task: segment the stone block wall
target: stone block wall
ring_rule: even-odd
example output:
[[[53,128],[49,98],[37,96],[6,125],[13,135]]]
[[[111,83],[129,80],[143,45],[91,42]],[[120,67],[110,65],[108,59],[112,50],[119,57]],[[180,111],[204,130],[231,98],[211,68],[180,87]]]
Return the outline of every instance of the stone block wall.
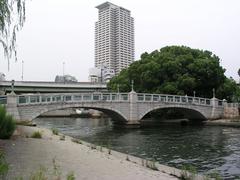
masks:
[[[235,118],[239,116],[239,110],[238,106],[225,106],[224,109],[224,118]]]

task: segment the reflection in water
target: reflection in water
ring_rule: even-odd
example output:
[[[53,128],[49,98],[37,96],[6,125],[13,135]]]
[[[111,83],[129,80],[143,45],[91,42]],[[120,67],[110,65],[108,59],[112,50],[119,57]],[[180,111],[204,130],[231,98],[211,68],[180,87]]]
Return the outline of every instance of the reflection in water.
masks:
[[[34,121],[40,126],[50,128],[54,127],[59,129],[62,133],[91,142],[103,146],[108,146],[115,150],[157,161],[164,164],[180,168],[185,164],[190,164],[198,168],[199,172],[205,173],[210,172],[215,169],[219,171],[223,177],[233,179],[240,176],[240,129],[227,127],[190,126],[165,125],[156,128],[136,129],[119,129],[113,128],[110,119],[97,119],[79,118],[75,119],[71,118],[39,118]]]

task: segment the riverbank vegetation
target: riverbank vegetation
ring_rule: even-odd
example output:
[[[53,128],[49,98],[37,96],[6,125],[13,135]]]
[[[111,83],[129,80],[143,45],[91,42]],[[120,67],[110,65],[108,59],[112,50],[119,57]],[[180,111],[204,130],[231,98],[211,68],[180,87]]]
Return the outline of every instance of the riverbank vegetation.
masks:
[[[36,131],[32,133],[34,134],[31,135],[31,138],[35,138],[40,139],[42,138],[42,133],[40,131]]]
[[[0,148],[0,179],[4,179],[8,171],[9,167],[5,159],[5,157],[3,151],[2,152]]]
[[[141,59],[131,64],[129,68],[121,71],[119,75],[112,78],[108,85],[108,89],[114,91],[120,90],[122,92],[129,92],[131,89],[131,81],[134,80],[134,91],[141,93],[158,93],[182,95],[195,96],[210,98],[212,98],[214,92],[217,98],[221,99],[225,99],[229,101],[235,101],[240,100],[240,89],[232,78],[228,78],[224,75],[225,69],[220,66],[220,58],[209,51],[205,51],[197,49],[192,49],[185,46],[168,46],[149,53],[146,52],[141,55]]]
[[[0,107],[0,139],[9,139],[12,135],[16,127],[15,121],[14,120],[12,116],[7,114],[5,107],[1,106]]]

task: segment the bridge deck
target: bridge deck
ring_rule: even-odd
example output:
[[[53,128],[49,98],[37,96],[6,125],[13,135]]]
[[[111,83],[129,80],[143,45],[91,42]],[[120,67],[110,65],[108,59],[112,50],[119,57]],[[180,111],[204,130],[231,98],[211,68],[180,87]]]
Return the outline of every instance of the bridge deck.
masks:
[[[130,94],[128,93],[65,93],[61,94],[44,94],[18,95],[18,106],[25,105],[43,104],[64,102],[68,103],[73,102],[87,102],[91,101],[95,102],[98,101],[115,102],[126,101],[130,101]],[[171,103],[188,104],[192,104],[206,106],[212,106],[211,101],[211,99],[198,97],[186,96],[171,95],[165,94],[151,94],[137,93],[137,102],[162,102]],[[0,96],[0,104],[7,104],[7,96]],[[223,102],[222,100],[218,100],[218,106],[223,106]]]

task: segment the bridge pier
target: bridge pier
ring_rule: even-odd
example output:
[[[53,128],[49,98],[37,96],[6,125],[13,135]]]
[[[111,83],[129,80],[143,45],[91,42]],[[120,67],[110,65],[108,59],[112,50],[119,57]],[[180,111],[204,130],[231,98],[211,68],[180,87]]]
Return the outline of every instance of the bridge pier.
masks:
[[[133,89],[129,94],[130,107],[128,108],[130,108],[129,111],[129,118],[127,122],[126,121],[126,126],[132,127],[134,126],[138,126],[136,127],[140,126],[140,122],[138,110],[137,98],[137,94]]]
[[[223,118],[223,112],[220,108],[220,111],[218,107],[219,105],[219,100],[217,98],[213,97],[211,100],[212,109],[211,116],[209,119],[212,120],[220,119]]]
[[[16,121],[20,121],[21,120],[18,109],[17,105],[18,103],[18,96],[13,92],[9,93],[7,96],[7,100],[6,109],[8,113],[9,114],[13,116],[13,117]]]

